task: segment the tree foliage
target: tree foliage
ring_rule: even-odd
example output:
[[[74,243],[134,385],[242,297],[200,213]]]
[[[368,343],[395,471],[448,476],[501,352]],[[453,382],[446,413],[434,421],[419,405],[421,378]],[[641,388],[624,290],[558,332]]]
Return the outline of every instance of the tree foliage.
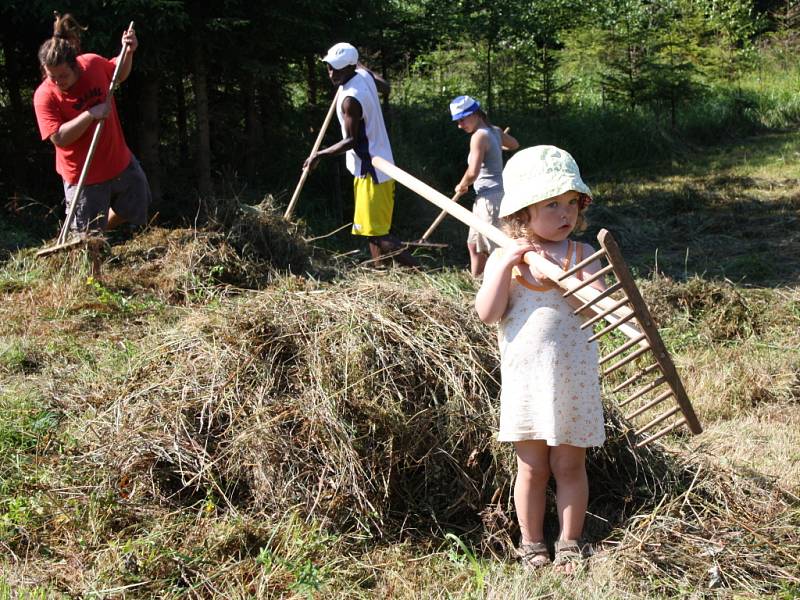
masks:
[[[491,112],[563,118],[562,108],[596,106],[625,113],[648,111],[672,129],[679,127],[682,111],[716,87],[735,87],[753,66],[756,44],[763,32],[798,29],[797,3],[738,0],[616,0],[600,3],[587,0],[455,0],[446,4],[435,0],[269,0],[222,0],[211,4],[178,0],[87,0],[74,9],[79,20],[88,25],[83,49],[109,56],[116,54],[122,29],[133,19],[141,42],[131,78],[119,92],[119,104],[128,141],[156,183],[163,213],[184,214],[178,196],[206,196],[250,188],[284,189],[292,184],[333,93],[319,58],[335,41],[350,41],[360,49],[364,61],[394,83],[393,93],[385,107],[394,137],[421,150],[426,142],[397,110],[415,111],[421,121],[446,120],[446,103],[461,92],[477,96]],[[6,0],[0,7],[0,116],[1,194],[44,194],[55,182],[39,174],[52,171],[51,148],[38,140],[29,100],[40,78],[35,49],[52,33],[52,14],[62,6],[50,0]]]

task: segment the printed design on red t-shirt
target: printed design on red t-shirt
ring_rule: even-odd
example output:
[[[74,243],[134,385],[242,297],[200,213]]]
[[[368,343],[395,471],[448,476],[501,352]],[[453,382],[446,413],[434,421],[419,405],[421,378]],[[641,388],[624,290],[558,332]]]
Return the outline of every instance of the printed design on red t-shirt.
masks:
[[[97,86],[84,93],[82,97],[77,100],[71,107],[76,111],[81,112],[90,100],[94,98],[98,100],[87,106],[90,108],[102,102],[103,90]]]

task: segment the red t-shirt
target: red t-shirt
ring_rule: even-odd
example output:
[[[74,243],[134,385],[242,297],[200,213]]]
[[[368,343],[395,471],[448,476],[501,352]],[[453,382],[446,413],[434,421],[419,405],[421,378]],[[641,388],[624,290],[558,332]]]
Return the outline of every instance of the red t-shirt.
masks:
[[[80,74],[77,81],[67,92],[63,92],[50,79],[45,79],[36,90],[33,101],[37,120],[42,140],[46,140],[57,131],[62,124],[71,120],[86,110],[106,99],[116,62],[94,54],[82,54],[77,57]],[[87,185],[107,181],[119,175],[130,163],[131,154],[125,140],[113,97],[110,114],[106,119],[85,181]],[[65,147],[55,146],[56,170],[67,183],[77,183],[97,124],[93,124],[75,143]]]

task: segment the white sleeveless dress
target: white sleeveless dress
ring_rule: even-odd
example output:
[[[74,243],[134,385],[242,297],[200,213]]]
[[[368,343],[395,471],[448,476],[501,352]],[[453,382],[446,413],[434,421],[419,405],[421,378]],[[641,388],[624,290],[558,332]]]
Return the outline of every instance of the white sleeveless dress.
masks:
[[[556,287],[538,287],[525,280],[516,268],[511,282],[508,309],[499,324],[498,336],[501,358],[501,396],[499,441],[543,440],[550,446],[565,444],[581,447],[600,446],[605,440],[603,411],[600,391],[596,342],[587,342],[592,333],[591,327],[581,331],[582,318],[572,314],[573,310]],[[561,268],[565,270],[582,260],[582,245],[569,240],[567,258]]]

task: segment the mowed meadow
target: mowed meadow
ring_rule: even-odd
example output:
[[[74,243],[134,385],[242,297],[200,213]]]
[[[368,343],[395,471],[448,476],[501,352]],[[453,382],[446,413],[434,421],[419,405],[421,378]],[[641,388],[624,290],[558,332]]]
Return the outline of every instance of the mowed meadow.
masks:
[[[476,287],[463,269],[443,264],[437,251],[420,252],[421,271],[369,269],[352,256],[321,250],[303,224],[287,228],[269,198],[256,207],[221,201],[216,220],[203,229],[150,229],[105,250],[103,282],[88,279],[85,258],[80,251],[36,259],[34,247],[13,252],[0,266],[0,539],[3,548],[0,597],[17,598],[305,598],[797,598],[800,588],[800,133],[786,129],[686,152],[680,157],[605,175],[586,173],[597,194],[585,240],[604,227],[614,233],[668,345],[705,431],[697,437],[678,431],[641,450],[634,449],[613,395],[606,393],[608,443],[588,456],[591,494],[586,533],[597,551],[577,574],[529,573],[514,561],[513,461],[510,449],[494,441],[499,376],[494,330],[480,323],[471,309]],[[461,225],[449,221],[442,235],[465,234]],[[547,533],[552,544],[556,519],[551,511]]]

